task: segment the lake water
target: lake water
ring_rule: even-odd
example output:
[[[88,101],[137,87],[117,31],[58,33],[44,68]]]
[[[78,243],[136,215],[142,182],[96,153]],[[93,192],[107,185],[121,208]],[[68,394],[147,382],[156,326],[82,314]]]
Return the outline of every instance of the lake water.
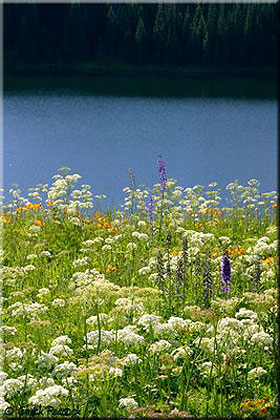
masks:
[[[39,183],[50,183],[58,168],[68,166],[75,173],[81,174],[83,183],[90,184],[94,194],[104,193],[108,196],[107,205],[119,204],[123,197],[122,188],[129,185],[128,168],[133,169],[136,184],[150,186],[159,181],[156,165],[157,155],[161,154],[166,162],[167,176],[176,179],[184,187],[200,184],[206,185],[215,180],[222,186],[237,178],[242,184],[255,177],[261,182],[263,190],[277,189],[277,104],[271,84],[260,84],[261,93],[256,92],[256,86],[250,81],[236,81],[236,86],[230,81],[209,81],[203,85],[197,81],[187,81],[165,82],[161,87],[151,81],[143,85],[119,79],[103,78],[102,83],[97,80],[88,89],[84,79],[66,82],[46,83],[16,83],[5,90],[4,99],[4,186],[9,187],[14,183],[19,184],[24,190]]]

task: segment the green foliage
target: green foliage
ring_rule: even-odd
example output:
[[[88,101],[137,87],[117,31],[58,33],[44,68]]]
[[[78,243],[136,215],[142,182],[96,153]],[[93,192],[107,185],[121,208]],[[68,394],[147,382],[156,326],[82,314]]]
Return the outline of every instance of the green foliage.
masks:
[[[205,188],[200,185],[184,189],[171,179],[166,180],[166,185],[157,184],[150,190],[136,187],[131,173],[131,187],[123,189],[127,196],[123,209],[103,215],[94,211],[90,186],[76,187],[81,176],[63,168],[51,186],[41,184],[29,190],[28,199],[21,196],[21,190],[16,186],[10,190],[11,198],[2,209],[3,248],[1,273],[2,301],[1,349],[3,354],[0,412],[22,418],[22,409],[41,409],[36,418],[50,416],[49,408],[58,410],[57,417],[67,416],[67,408],[74,418],[92,417],[103,418],[131,417],[206,418],[276,418],[277,402],[277,365],[279,361],[277,311],[278,244],[277,239],[277,192],[260,193],[258,180],[252,179],[244,187],[236,181],[227,186],[229,207],[219,208],[222,192],[215,182]],[[225,251],[231,258],[231,299],[227,298],[222,290],[221,267]],[[152,194],[153,204],[147,211],[146,200]]]

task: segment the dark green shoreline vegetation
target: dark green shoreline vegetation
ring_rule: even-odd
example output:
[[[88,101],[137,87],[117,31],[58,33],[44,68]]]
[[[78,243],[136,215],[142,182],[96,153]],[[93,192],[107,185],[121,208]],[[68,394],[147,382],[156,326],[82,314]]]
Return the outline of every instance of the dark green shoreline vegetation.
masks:
[[[221,98],[276,99],[277,93],[277,87],[276,78],[244,77],[228,77],[220,75],[210,75],[206,73],[203,78],[201,72],[199,77],[189,77],[181,75],[171,77],[166,75],[158,76],[138,73],[114,72],[108,70],[108,72],[101,73],[95,73],[75,74],[64,76],[60,73],[49,73],[29,75],[9,75],[4,77],[4,91],[11,94],[19,92],[48,92],[53,90],[70,91],[85,95],[103,95],[107,96],[140,97],[204,97],[214,98],[218,96]]]
[[[272,4],[92,4],[26,4],[20,5],[4,4],[4,58],[5,70],[8,74],[31,71],[48,72],[104,74],[119,72],[126,75],[134,74],[145,75],[179,75],[191,77],[218,74],[240,76],[268,75],[265,69],[276,70],[276,5]]]

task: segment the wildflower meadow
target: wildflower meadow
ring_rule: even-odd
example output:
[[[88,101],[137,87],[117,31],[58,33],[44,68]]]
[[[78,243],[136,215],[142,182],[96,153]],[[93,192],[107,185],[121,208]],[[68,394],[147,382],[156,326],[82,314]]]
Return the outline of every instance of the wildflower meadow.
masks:
[[[215,182],[205,187],[200,185],[184,188],[168,177],[164,160],[159,156],[157,164],[158,183],[151,188],[137,188],[131,171],[129,187],[124,188],[124,203],[120,208],[103,211],[106,195],[93,195],[90,186],[81,184],[81,176],[63,167],[50,185],[41,184],[29,189],[25,199],[16,185],[3,197],[1,230],[3,234],[1,260],[2,315],[1,336],[0,411],[6,417],[60,417],[203,418],[210,417],[277,418],[277,364],[279,360],[277,314],[277,280],[278,276],[277,235],[278,198],[276,192],[261,192],[258,180],[251,179],[244,186],[235,180],[222,189]]]

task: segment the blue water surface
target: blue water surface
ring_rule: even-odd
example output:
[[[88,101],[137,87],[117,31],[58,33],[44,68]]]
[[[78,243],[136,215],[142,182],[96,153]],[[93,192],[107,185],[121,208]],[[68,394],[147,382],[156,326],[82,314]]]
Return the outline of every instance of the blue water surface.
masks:
[[[150,186],[159,181],[159,177],[156,166],[157,155],[161,154],[166,162],[166,168],[168,177],[177,179],[179,184],[185,187],[197,184],[206,185],[216,180],[222,187],[237,178],[242,184],[255,177],[261,182],[262,190],[276,190],[277,180],[277,100],[265,99],[182,97],[138,97],[98,96],[68,91],[36,91],[7,92],[4,97],[4,184],[7,189],[14,183],[19,184],[24,191],[38,183],[50,183],[58,168],[66,166],[71,168],[73,172],[81,174],[83,183],[91,185],[94,194],[103,193],[107,195],[107,206],[120,204],[124,195],[122,188],[129,185],[128,168],[133,169],[136,185],[144,184]]]

